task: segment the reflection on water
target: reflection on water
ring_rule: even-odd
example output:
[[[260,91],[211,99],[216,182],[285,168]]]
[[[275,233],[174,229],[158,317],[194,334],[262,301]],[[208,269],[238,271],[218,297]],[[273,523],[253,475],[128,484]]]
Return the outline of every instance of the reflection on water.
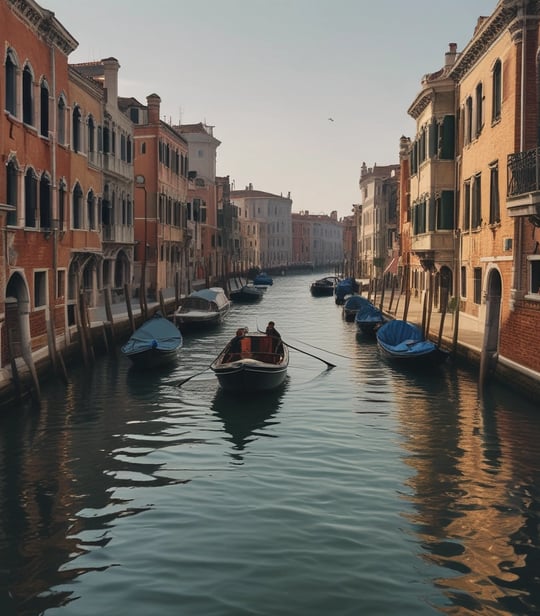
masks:
[[[0,615],[59,616],[178,614],[283,616],[345,614],[428,616],[435,613],[508,615],[540,613],[540,416],[534,406],[494,385],[479,399],[475,376],[450,363],[435,373],[407,373],[381,360],[375,344],[357,336],[354,325],[344,321],[334,301],[313,301],[309,293],[309,278],[280,277],[257,308],[234,308],[229,322],[211,334],[187,338],[177,365],[151,373],[135,371],[122,356],[101,358],[91,369],[72,370],[68,385],[53,383],[43,388],[43,404],[39,413],[22,407],[0,416]],[[297,352],[292,355],[288,381],[282,389],[259,396],[236,396],[222,392],[208,366],[240,322],[254,328],[273,318],[285,339],[297,338],[317,344],[314,353],[337,364],[332,370],[321,370],[321,361]],[[305,290],[304,301],[289,302],[300,288]],[[201,373],[179,388],[182,378]]]
[[[249,444],[261,437],[275,437],[276,433],[272,434],[266,429],[279,423],[274,417],[282,404],[282,400],[287,387],[287,380],[281,387],[273,391],[267,392],[260,396],[249,394],[236,394],[218,389],[212,401],[212,410],[220,419],[223,423],[224,430],[229,434],[228,438],[234,446],[230,456],[237,462],[241,462],[245,454],[245,450]]]
[[[540,450],[538,446],[538,412],[522,402],[521,411],[513,407],[516,401],[503,390],[494,386],[481,401],[476,395],[475,382],[463,387],[462,376],[448,371],[445,378],[438,379],[431,396],[425,397],[425,388],[408,381],[406,391],[400,390],[399,401],[400,430],[404,436],[405,461],[415,472],[407,483],[410,488],[409,498],[416,511],[408,516],[421,542],[424,558],[447,571],[435,581],[444,590],[451,604],[461,606],[459,613],[530,614],[540,605],[539,585],[540,557],[539,513],[540,509]],[[442,610],[455,614],[454,608]]]

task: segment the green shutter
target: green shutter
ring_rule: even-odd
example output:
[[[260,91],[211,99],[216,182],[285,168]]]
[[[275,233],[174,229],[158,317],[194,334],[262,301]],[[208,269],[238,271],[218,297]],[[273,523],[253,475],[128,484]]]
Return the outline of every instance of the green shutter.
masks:
[[[455,156],[455,120],[454,116],[448,115],[444,117],[442,129],[442,142],[440,154],[440,158],[446,160],[453,160]]]

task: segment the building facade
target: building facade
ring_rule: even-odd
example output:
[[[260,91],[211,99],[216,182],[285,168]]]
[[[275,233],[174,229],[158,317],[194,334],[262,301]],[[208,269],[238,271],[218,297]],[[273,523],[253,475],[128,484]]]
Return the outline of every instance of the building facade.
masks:
[[[241,261],[247,262],[247,267],[260,267],[264,269],[286,268],[292,260],[292,232],[291,217],[292,201],[290,194],[286,197],[257,190],[250,184],[245,190],[231,190],[231,200],[239,209],[241,227],[245,242]]]
[[[388,267],[398,262],[393,258],[397,256],[398,212],[399,164],[392,165],[368,167],[363,162],[361,169],[360,179],[359,183],[362,203],[361,208],[361,219],[357,216],[357,225],[358,259],[360,267],[358,274],[361,278],[381,278]]]

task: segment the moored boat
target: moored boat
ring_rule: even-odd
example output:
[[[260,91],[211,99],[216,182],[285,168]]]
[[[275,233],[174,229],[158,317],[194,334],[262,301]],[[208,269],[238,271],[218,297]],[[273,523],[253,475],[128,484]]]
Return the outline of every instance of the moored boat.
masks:
[[[310,285],[310,291],[313,296],[316,297],[333,296],[336,286],[340,279],[335,276],[329,276],[316,280]]]
[[[261,289],[252,285],[244,285],[237,289],[233,290],[229,293],[229,297],[231,301],[239,303],[255,303],[261,300],[265,292]]]
[[[352,295],[358,293],[360,286],[354,277],[349,277],[339,281],[336,285],[335,290],[335,303],[339,305],[343,305],[345,300],[345,296]]]
[[[343,305],[342,312],[344,319],[349,322],[353,322],[359,309],[367,303],[371,303],[368,299],[360,295],[352,295],[346,299]]]
[[[264,287],[273,285],[273,281],[272,277],[268,274],[264,272],[260,272],[262,273],[257,274],[253,280],[253,285],[257,286],[261,286]]]
[[[369,336],[374,336],[377,329],[379,327],[387,321],[379,308],[378,308],[371,302],[364,297],[364,301],[358,310],[354,318],[355,323],[358,331]]]
[[[396,319],[387,322],[376,331],[377,344],[384,356],[403,365],[413,366],[432,366],[437,365],[445,361],[449,353],[441,349],[433,342],[425,339],[420,328],[409,322]]]
[[[191,329],[215,326],[221,323],[226,317],[230,310],[230,302],[223,288],[219,287],[211,287],[195,291],[181,300],[178,308],[174,314],[174,322],[181,329]]]
[[[135,365],[146,368],[152,368],[176,361],[179,348],[183,345],[183,338],[178,328],[160,313],[156,312],[153,316],[139,327],[121,348],[122,353],[130,359]]]
[[[257,333],[246,333],[240,341],[240,353],[231,353],[231,340],[210,366],[217,378],[220,385],[223,390],[241,393],[246,392],[267,391],[275,389],[282,385],[286,379],[289,360],[288,346],[279,342],[276,346],[276,339],[265,334]]]

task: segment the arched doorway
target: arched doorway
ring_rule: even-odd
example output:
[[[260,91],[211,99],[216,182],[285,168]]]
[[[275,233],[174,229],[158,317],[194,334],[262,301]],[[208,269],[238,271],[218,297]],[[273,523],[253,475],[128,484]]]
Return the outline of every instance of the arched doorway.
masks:
[[[6,296],[5,301],[6,311],[6,315],[2,340],[2,367],[17,357],[23,357],[28,361],[28,353],[24,351],[31,348],[30,339],[29,306],[29,295],[26,283],[22,275],[18,273],[14,273],[10,278],[6,287]]]
[[[439,301],[439,307],[441,311],[446,309],[448,305],[448,299],[452,296],[453,288],[453,279],[452,270],[446,266],[442,266],[439,272],[440,278]]]

